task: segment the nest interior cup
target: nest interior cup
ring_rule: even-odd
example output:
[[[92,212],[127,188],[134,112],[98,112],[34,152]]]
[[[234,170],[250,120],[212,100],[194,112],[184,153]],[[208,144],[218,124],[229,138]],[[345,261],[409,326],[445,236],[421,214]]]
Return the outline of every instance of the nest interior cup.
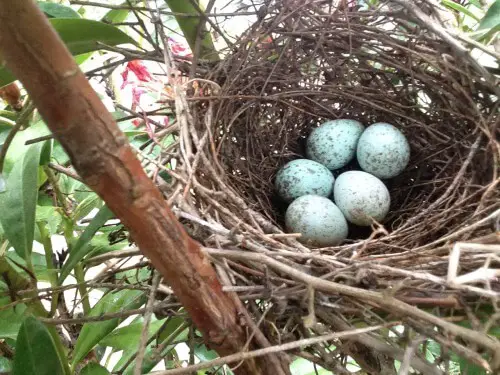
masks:
[[[402,174],[386,182],[391,194],[391,210],[384,226],[391,232],[398,235],[390,239],[396,248],[414,248],[440,239],[492,212],[496,193],[487,187],[496,179],[494,163],[498,161],[498,145],[494,139],[498,118],[495,114],[498,105],[494,86],[473,63],[460,57],[456,50],[415,23],[396,18],[403,9],[387,7],[386,14],[372,12],[368,9],[361,11],[337,10],[330,15],[325,7],[309,7],[306,11],[283,9],[269,10],[269,14],[246,35],[247,43],[231,56],[211,78],[223,83],[221,93],[226,99],[218,103],[214,110],[218,156],[230,184],[252,209],[262,214],[278,226],[283,227],[284,207],[275,202],[274,181],[276,172],[287,162],[304,156],[305,139],[315,127],[327,120],[341,118],[358,120],[366,126],[378,122],[390,123],[402,131],[410,142],[411,160]]]

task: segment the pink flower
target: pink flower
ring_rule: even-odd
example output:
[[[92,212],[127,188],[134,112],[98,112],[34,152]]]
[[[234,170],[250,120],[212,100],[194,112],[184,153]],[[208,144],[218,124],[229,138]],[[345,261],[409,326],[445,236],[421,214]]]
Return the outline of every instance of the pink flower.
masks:
[[[140,104],[140,99],[142,95],[143,94],[147,92],[145,88],[138,86],[136,86],[132,88],[132,110],[135,111],[138,105],[139,106]]]
[[[189,47],[177,41],[170,37],[168,39],[168,43],[171,50],[173,54],[180,56],[187,57],[192,57],[192,55],[191,51]]]

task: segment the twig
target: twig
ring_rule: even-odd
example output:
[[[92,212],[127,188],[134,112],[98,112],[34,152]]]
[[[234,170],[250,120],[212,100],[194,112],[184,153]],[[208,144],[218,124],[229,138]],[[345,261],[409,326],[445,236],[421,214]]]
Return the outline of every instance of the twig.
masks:
[[[53,134],[48,134],[43,136],[42,136],[25,141],[25,145],[29,145],[48,140],[53,139],[55,138]]]
[[[370,332],[371,332],[399,324],[398,323],[389,323],[372,327],[358,329],[330,334],[307,339],[304,339],[289,343],[270,347],[249,352],[243,352],[219,358],[215,360],[204,362],[183,368],[163,371],[153,372],[150,374],[155,375],[174,375],[189,374],[193,372],[218,366],[230,363],[242,361],[247,359],[274,353],[295,349],[304,346],[308,346],[328,341]]]
[[[147,309],[145,307],[140,309],[135,309],[129,310],[113,313],[105,314],[98,316],[79,318],[70,318],[66,319],[58,318],[50,319],[52,318],[47,318],[39,317],[39,320],[44,323],[52,325],[73,324],[82,324],[90,322],[99,322],[112,319],[119,318],[124,318],[135,315],[141,315],[146,313]],[[171,309],[182,306],[179,303],[173,303],[163,304],[161,303],[153,307],[153,312],[162,312],[166,309]]]
[[[464,46],[460,44],[449,34],[447,30],[437,23],[435,22],[418,7],[413,1],[405,0],[393,0],[401,5],[410,12],[428,28],[451,46],[459,56],[469,56],[468,50]],[[474,59],[470,59],[470,61],[475,67],[483,75],[485,79],[490,80],[490,82],[495,82],[495,77],[492,75],[481,65]],[[500,96],[500,90],[497,86],[493,88],[497,96]]]
[[[149,327],[152,315],[154,308],[154,304],[156,292],[158,287],[161,280],[161,274],[153,270],[154,274],[150,294],[146,305],[144,317],[143,327],[137,353],[135,366],[134,373],[136,375],[142,375],[142,366],[149,334]]]
[[[384,341],[377,338],[374,335],[366,334],[367,333],[354,336],[348,339],[373,349],[377,353],[402,362],[403,361],[405,352],[400,348],[387,343]],[[327,312],[325,308],[318,308],[317,313],[318,317],[330,325],[336,330],[348,330],[352,328],[341,318],[338,315]],[[417,356],[415,356],[410,359],[412,367],[423,374],[430,375],[443,375],[443,372],[436,366]]]
[[[89,266],[99,265],[108,260],[118,258],[123,258],[141,255],[139,249],[135,247],[131,247],[125,249],[112,251],[107,253],[96,256],[88,259],[83,262]]]
[[[469,232],[473,229],[484,225],[495,220],[497,220],[500,215],[500,208],[486,217],[474,223],[464,227],[461,229],[430,243],[415,250],[418,250],[426,248],[432,247],[440,243],[446,242],[454,239],[465,233]]]
[[[47,165],[52,169],[53,169],[58,172],[66,175],[78,181],[83,182],[83,181],[79,175],[71,169],[62,166],[51,162]]]
[[[194,17],[198,18],[200,15],[197,13],[184,13],[167,11],[161,10],[154,8],[134,6],[134,7],[122,5],[114,5],[97,2],[86,1],[76,0],[70,0],[70,4],[77,5],[100,7],[108,9],[123,10],[130,10],[134,9],[137,11],[145,11],[159,13],[163,15],[173,16],[178,17]],[[250,16],[257,15],[257,12],[246,12],[240,11],[238,12],[232,12],[210,13],[205,14],[206,17],[223,17],[246,16]]]
[[[399,371],[399,375],[408,375],[410,369],[411,363],[411,359],[416,356],[415,355],[418,349],[418,346],[424,342],[425,342],[426,338],[420,337],[421,338],[414,339],[407,347],[405,351],[404,358],[401,364],[400,370]]]
[[[307,285],[313,286],[316,290],[345,295],[374,303],[384,308],[394,314],[423,320],[433,324],[452,334],[456,335],[473,342],[479,346],[487,348],[494,353],[500,353],[500,343],[496,340],[481,333],[452,324],[431,314],[403,302],[391,296],[380,293],[357,288],[329,281],[307,274],[263,254],[259,254],[240,251],[222,250],[206,249],[205,247],[204,252],[213,256],[222,256],[227,258],[243,260],[248,260],[264,264],[276,270],[287,274],[292,278],[298,281],[302,281]]]

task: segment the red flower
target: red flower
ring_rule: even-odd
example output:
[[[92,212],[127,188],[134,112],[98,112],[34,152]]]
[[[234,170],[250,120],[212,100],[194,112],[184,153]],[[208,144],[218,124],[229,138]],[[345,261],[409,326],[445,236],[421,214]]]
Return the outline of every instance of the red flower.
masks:
[[[180,56],[188,57],[192,57],[192,54],[189,48],[181,43],[174,40],[173,38],[169,37],[168,39],[168,43],[171,50],[173,54]]]
[[[135,73],[134,74],[140,82],[148,82],[156,80],[151,74],[148,69],[141,60],[135,60],[127,63],[125,70],[121,73],[123,81],[121,88],[123,89],[126,85],[130,83],[128,76],[129,72]]]

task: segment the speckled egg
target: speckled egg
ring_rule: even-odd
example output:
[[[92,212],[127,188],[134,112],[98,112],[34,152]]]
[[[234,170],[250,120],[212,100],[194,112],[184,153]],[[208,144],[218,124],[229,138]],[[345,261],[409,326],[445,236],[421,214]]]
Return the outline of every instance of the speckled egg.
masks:
[[[363,133],[360,138],[357,145],[357,159],[361,168],[365,171],[383,179],[395,177],[403,171],[408,164],[410,157],[410,147],[406,138],[402,132],[392,125],[387,123],[375,123],[367,128]]]
[[[390,203],[390,198],[389,191],[381,180],[371,174],[361,171],[348,171],[338,176],[334,185],[334,199],[336,204],[348,221],[354,224],[362,226],[368,226],[372,224],[372,218],[379,222],[383,220],[389,211]]]
[[[321,196],[311,195],[305,195],[298,198],[289,205],[285,215],[285,220],[287,231],[293,233],[301,233],[299,241],[309,245],[322,247],[339,245],[347,237],[348,231],[347,222],[339,208],[329,199]]]
[[[307,140],[306,147],[306,154],[308,158],[316,161],[326,166],[328,169],[333,170],[340,168],[348,164],[354,158],[358,141],[365,128],[361,123],[355,120],[343,119],[334,120],[328,121],[312,131]]]
[[[309,194],[317,195],[327,197],[331,195],[333,189],[334,177],[332,173],[323,165],[314,161],[305,159],[298,159],[289,162],[282,167],[277,174],[275,183],[277,192],[281,198],[288,203],[301,196]]]

